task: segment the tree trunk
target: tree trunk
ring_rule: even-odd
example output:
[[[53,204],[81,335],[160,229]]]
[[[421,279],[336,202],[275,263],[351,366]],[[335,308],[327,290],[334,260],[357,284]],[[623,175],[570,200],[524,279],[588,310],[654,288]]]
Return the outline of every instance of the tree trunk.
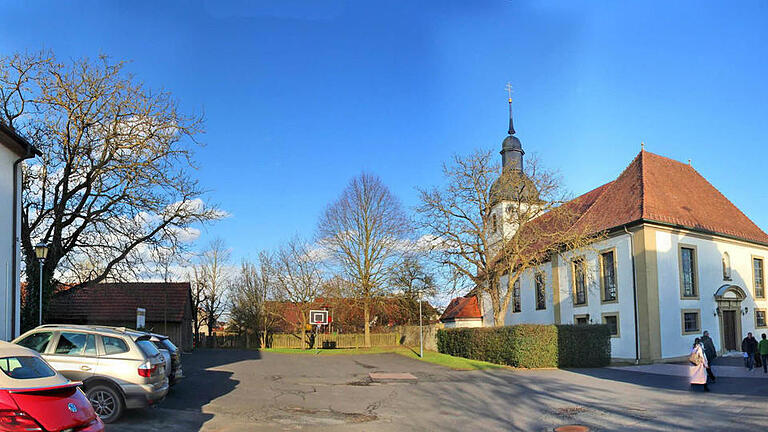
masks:
[[[370,312],[369,303],[367,300],[364,304],[364,344],[366,348],[371,348],[370,327]]]
[[[307,349],[306,338],[306,317],[305,317],[302,312],[301,327],[300,331],[301,337],[301,342],[302,350],[303,350]]]
[[[504,315],[503,311],[498,311],[494,310],[494,326],[496,327],[500,327],[505,325],[504,319]]]

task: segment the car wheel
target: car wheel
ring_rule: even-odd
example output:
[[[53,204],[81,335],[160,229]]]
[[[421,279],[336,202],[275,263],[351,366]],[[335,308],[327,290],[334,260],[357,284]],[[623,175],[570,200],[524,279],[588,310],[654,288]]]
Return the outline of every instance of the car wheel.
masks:
[[[110,423],[116,420],[121,416],[124,409],[124,403],[119,393],[111,387],[106,385],[96,385],[87,389],[86,393],[87,397],[94,409],[96,413],[104,423]]]

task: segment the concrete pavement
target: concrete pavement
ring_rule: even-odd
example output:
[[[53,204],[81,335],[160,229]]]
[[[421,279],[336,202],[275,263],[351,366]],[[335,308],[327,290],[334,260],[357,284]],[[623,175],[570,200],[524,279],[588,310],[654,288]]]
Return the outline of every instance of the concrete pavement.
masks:
[[[608,368],[573,370],[516,370],[456,371],[392,354],[317,356],[224,350],[198,352],[184,357],[185,380],[176,386],[160,408],[127,413],[124,420],[107,428],[111,432],[150,431],[236,431],[296,430],[329,431],[440,431],[490,430],[550,431],[557,426],[576,423],[591,426],[592,430],[675,431],[747,431],[762,430],[768,422],[768,380],[722,377],[709,394],[689,392],[686,377]],[[375,383],[368,378],[369,372],[406,372],[418,377],[415,382]]]

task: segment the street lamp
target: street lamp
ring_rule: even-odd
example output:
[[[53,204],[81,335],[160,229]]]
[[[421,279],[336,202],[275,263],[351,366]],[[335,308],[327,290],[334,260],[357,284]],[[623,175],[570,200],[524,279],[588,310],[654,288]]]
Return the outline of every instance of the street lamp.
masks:
[[[43,264],[47,256],[48,252],[48,245],[40,241],[35,247],[35,254],[39,262],[39,272],[40,276],[39,283],[39,325],[42,325],[42,310],[43,288]]]

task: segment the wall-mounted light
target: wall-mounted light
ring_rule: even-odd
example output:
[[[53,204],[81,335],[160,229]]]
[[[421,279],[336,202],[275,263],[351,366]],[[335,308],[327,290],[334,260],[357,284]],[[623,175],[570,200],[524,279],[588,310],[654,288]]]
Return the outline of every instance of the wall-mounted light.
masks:
[[[721,315],[721,311],[719,307],[720,306],[718,306],[715,311],[715,315],[719,316]]]
[[[743,310],[742,315],[746,315],[748,312],[748,307],[745,306]]]

